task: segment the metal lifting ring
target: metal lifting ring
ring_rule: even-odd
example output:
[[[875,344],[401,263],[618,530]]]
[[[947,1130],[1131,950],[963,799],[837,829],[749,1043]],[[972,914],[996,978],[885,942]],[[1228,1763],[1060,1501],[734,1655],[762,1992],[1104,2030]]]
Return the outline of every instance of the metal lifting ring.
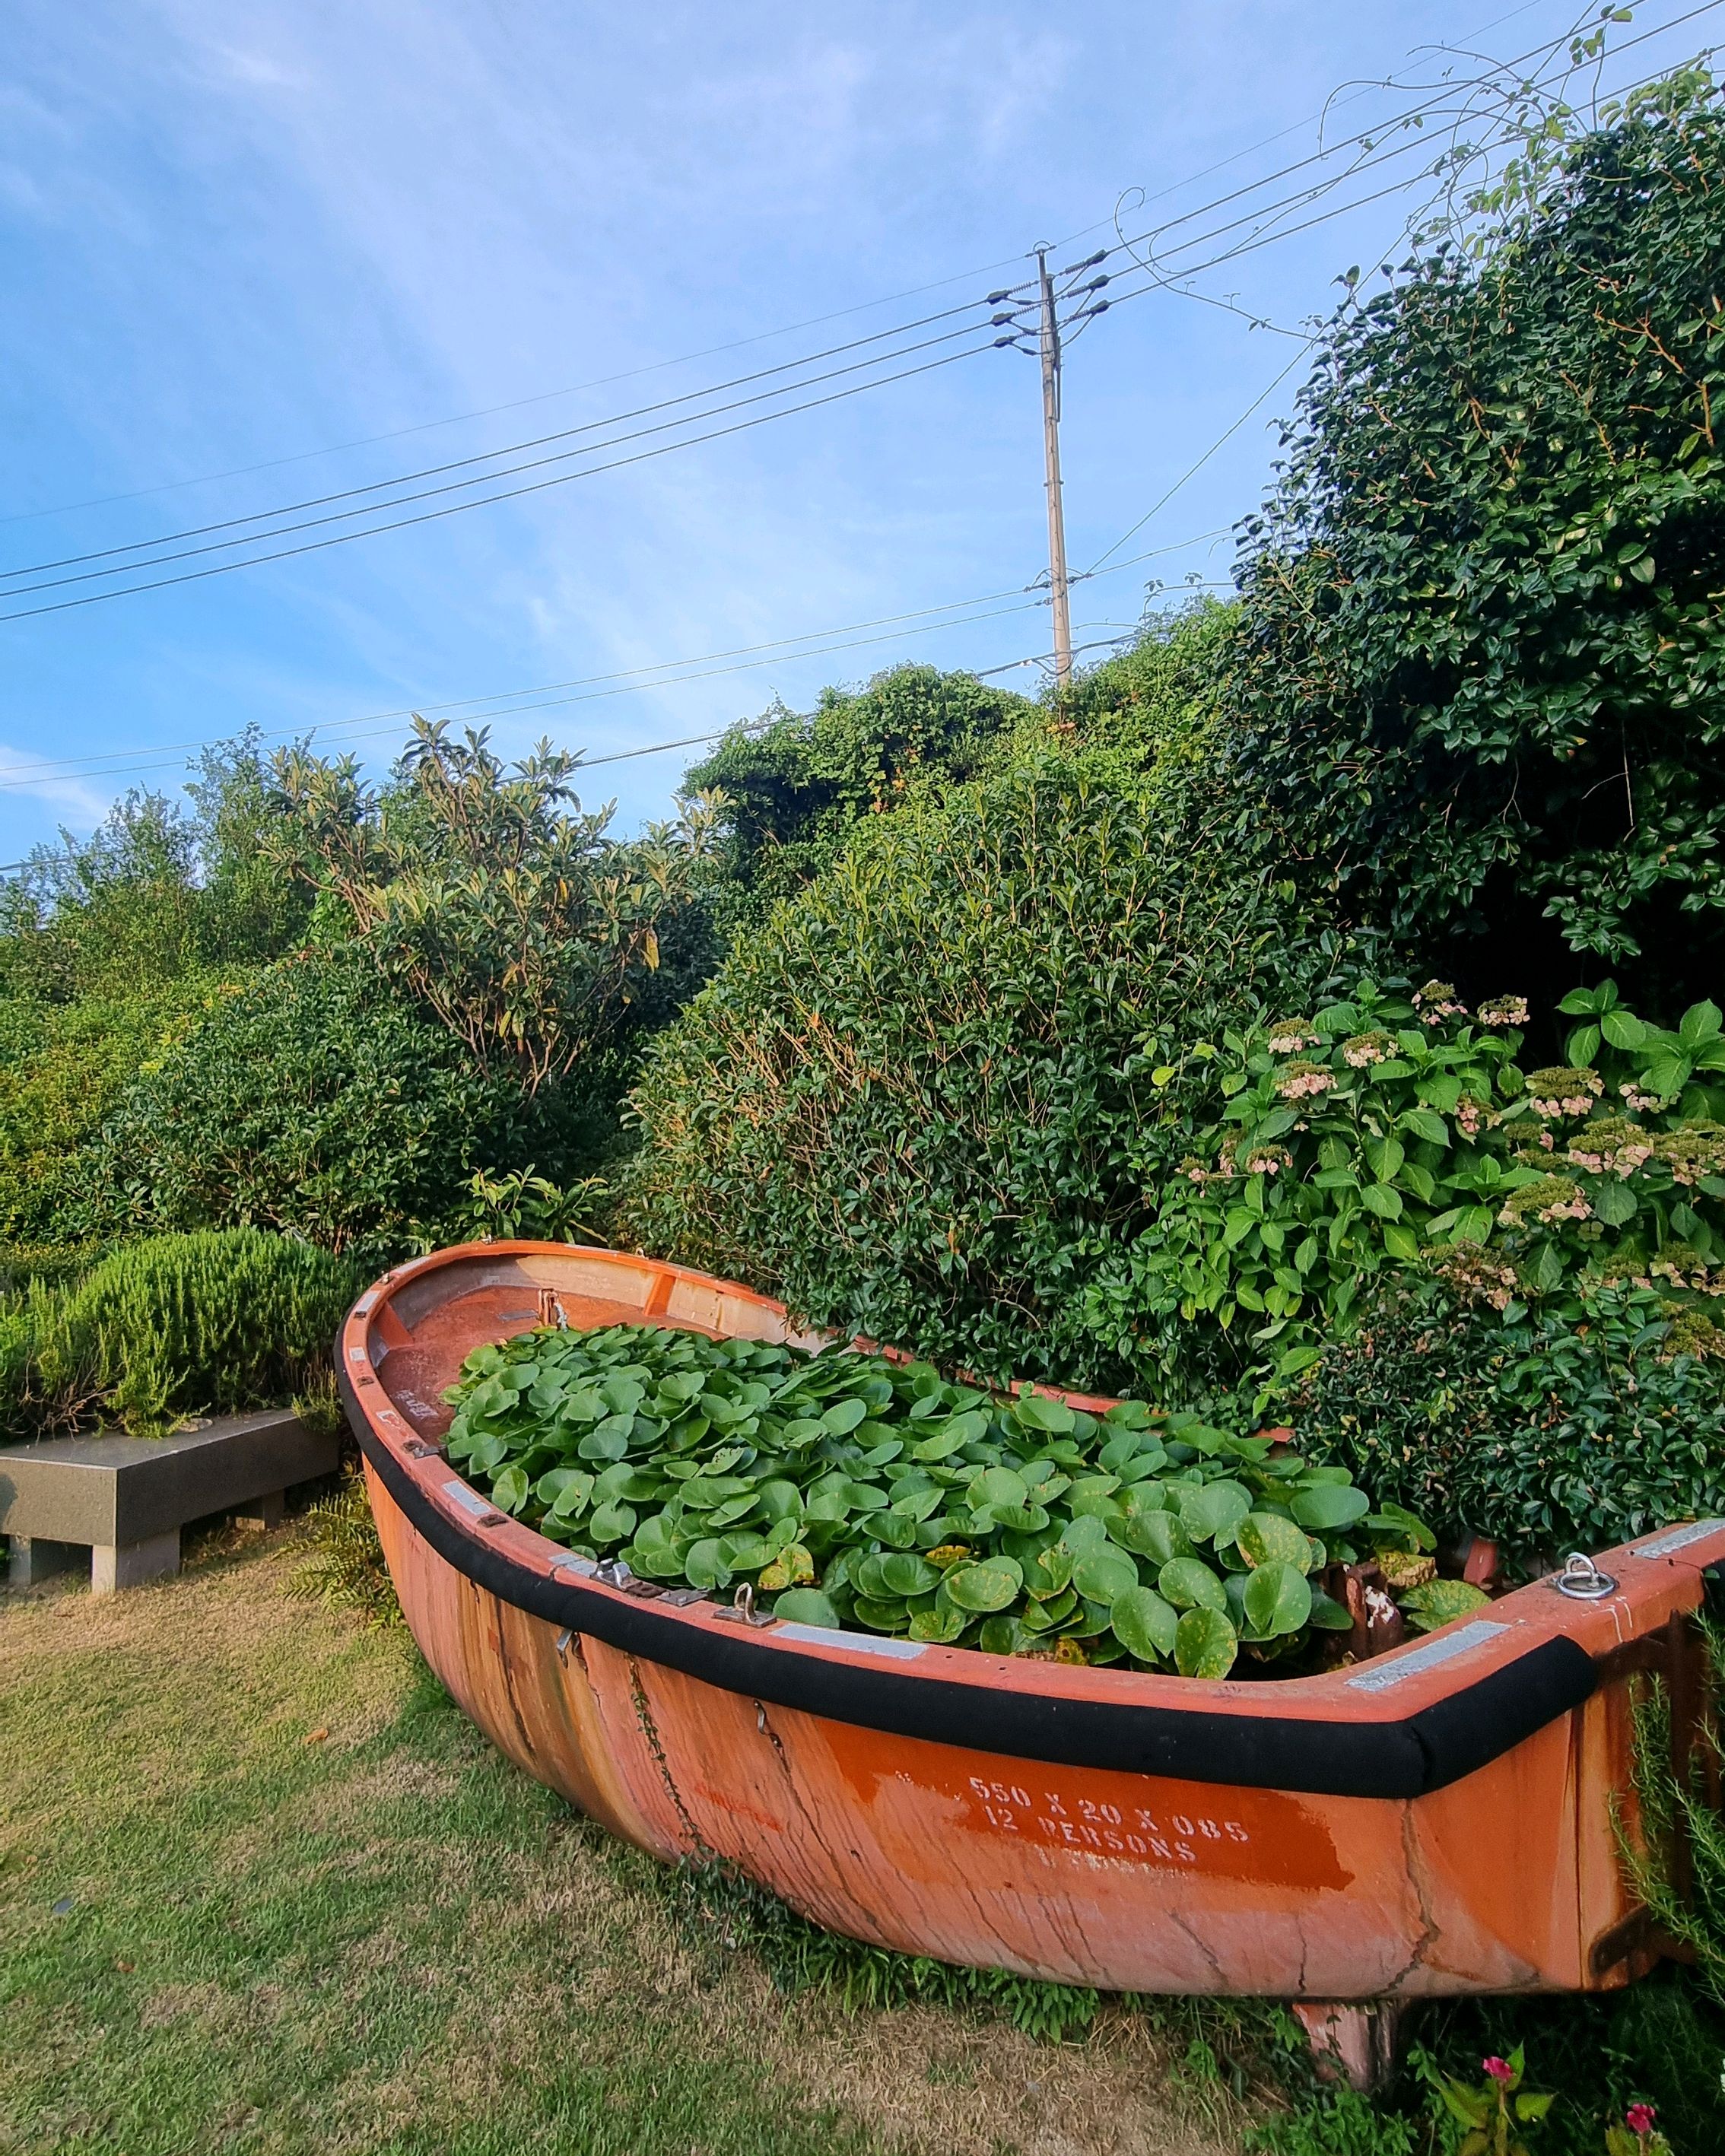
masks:
[[[1574,1599],[1603,1599],[1616,1591],[1617,1583],[1613,1577],[1600,1571],[1591,1557],[1581,1553],[1569,1553],[1556,1583],[1559,1592]]]

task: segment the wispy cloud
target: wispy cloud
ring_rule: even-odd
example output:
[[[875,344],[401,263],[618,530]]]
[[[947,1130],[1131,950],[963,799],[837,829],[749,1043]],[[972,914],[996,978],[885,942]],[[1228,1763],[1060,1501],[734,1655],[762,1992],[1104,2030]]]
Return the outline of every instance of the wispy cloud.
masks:
[[[112,797],[98,790],[95,785],[74,778],[33,777],[44,761],[42,751],[26,752],[0,742],[0,784],[5,797],[21,797],[52,806],[79,826],[94,828],[107,813]]]

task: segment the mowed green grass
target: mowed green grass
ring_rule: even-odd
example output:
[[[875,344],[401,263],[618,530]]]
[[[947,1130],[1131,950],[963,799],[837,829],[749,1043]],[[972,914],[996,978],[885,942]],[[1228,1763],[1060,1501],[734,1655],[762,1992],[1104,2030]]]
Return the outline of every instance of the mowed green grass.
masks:
[[[215,1558],[177,1581],[99,1603],[73,1592],[0,1605],[0,2148],[100,2156],[197,2156],[197,2152],[400,2152],[400,2156],[879,2156],[908,2150],[1209,2156],[1229,2143],[1158,2086],[1158,2062],[1125,2041],[1051,2052],[997,2025],[925,2011],[845,2017],[825,1998],[784,1999],[742,1955],[713,1970],[679,1938],[647,1869],[495,1755],[444,1697],[408,1643],[285,1595],[292,1559],[279,1543]]]

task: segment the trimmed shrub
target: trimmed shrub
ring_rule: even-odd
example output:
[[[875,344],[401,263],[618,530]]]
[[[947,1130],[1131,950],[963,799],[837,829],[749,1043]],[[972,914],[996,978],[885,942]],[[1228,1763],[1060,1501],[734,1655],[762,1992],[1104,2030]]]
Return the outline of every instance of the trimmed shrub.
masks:
[[[922,800],[860,828],[843,857],[737,947],[716,978],[651,1049],[633,1104],[644,1135],[622,1201],[629,1232],[644,1247],[773,1289],[813,1322],[861,1331],[996,1378],[1014,1373],[1096,1383],[1119,1377],[1120,1363],[1084,1323],[1084,1293],[1106,1256],[1137,1233],[1146,1214],[1146,1130],[1165,1129],[1178,1159],[1183,1094],[1173,1046],[1301,994],[1335,959],[1291,912],[1285,888],[1242,875],[1207,840],[1199,816],[1176,819],[1151,787],[1123,794],[1073,760],[1046,758],[963,791],[945,806]]]
[[[403,1004],[362,958],[343,952],[293,958],[213,998],[201,1023],[131,1086],[83,1163],[82,1223],[90,1233],[121,1234],[254,1224],[314,1240],[373,1270],[441,1239],[441,1223],[460,1205],[475,1171],[532,1160],[558,1174],[567,1149],[569,1095],[530,1106],[509,1075],[487,1080],[474,1071],[449,1033]]]
[[[64,1212],[78,1188],[77,1157],[138,1073],[193,1027],[213,990],[210,978],[202,975],[135,993],[105,993],[69,1003],[44,1002],[28,996],[0,996],[0,1241],[33,1244],[53,1240],[65,1232]]]
[[[353,1266],[313,1245],[252,1229],[169,1235],[123,1249],[99,1263],[69,1291],[33,1286],[23,1308],[0,1320],[0,1377],[14,1422],[28,1425],[112,1417],[137,1432],[159,1432],[191,1414],[223,1413],[283,1401],[314,1387],[329,1372],[336,1328],[364,1281]]]
[[[1682,1320],[1656,1292],[1631,1287],[1598,1291],[1574,1314],[1516,1304],[1505,1312],[1464,1301],[1441,1282],[1414,1276],[1383,1291],[1351,1336],[1331,1341],[1281,1407],[1312,1455],[1344,1465],[1383,1500],[1394,1499],[1438,1524],[1489,1535],[1532,1568],[1574,1549],[1598,1550],[1677,1519],[1725,1515],[1725,1360],[1682,1351]]]

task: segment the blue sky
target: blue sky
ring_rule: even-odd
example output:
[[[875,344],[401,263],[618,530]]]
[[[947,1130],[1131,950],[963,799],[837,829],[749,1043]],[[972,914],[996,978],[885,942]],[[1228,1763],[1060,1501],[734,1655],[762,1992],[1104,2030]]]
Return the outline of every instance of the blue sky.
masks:
[[[1471,36],[1499,55],[1522,51],[1573,19],[1572,0],[1507,8],[1338,0],[1083,0],[1075,7],[942,4],[504,7],[485,0],[255,0],[243,10],[198,0],[13,0],[0,108],[0,250],[3,250],[0,568],[14,568],[274,507],[595,419],[974,298],[1046,239],[1067,259],[1107,242],[1125,190],[1159,198],[1141,221],[1199,203],[1315,147],[1313,118],[1337,85],[1402,69],[1421,42]],[[545,732],[594,756],[706,731],[906,656],[988,669],[1046,649],[1046,614],[1009,598],[930,632],[857,630],[885,640],[602,698],[590,678],[1023,588],[1045,564],[1036,368],[1003,351],[673,454],[398,532],[103,604],[0,624],[0,860],[96,818],[127,779],[105,766],[131,756],[148,783],[177,784],[177,746],[259,725],[274,736],[458,700],[583,680],[493,725],[511,753]],[[1163,290],[1095,321],[1069,356],[1064,442],[1073,567],[1110,548],[1301,351],[1225,310]],[[1074,593],[1079,641],[1112,635],[1138,617],[1146,577],[1225,576],[1230,542],[1204,538],[1256,506],[1298,367],[1119,555],[1173,550]],[[1408,205],[1387,200],[1207,274],[1200,288],[1288,326],[1329,307],[1337,272],[1392,245]],[[686,757],[667,754],[596,770],[591,796],[619,795],[623,824],[665,810]],[[1635,71],[1694,49],[1705,21],[1640,49]],[[1335,110],[1332,136],[1394,104],[1370,93]],[[380,762],[400,737],[383,721],[352,745]],[[663,362],[748,338],[762,340],[669,368]],[[1685,9],[1643,8],[1635,31]]]

